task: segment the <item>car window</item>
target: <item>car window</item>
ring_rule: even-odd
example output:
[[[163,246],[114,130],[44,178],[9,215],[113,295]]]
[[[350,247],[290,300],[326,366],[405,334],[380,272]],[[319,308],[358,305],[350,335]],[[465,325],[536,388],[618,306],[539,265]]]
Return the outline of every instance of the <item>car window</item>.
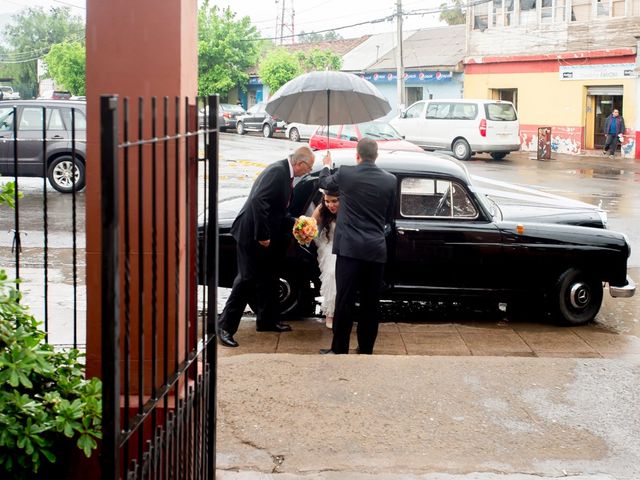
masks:
[[[445,119],[449,117],[452,105],[451,103],[434,103],[429,104],[427,108],[426,117],[428,119]]]
[[[432,178],[413,178],[409,177],[403,179],[401,183],[401,192],[400,209],[402,217],[427,218],[464,218],[468,219],[477,217],[478,213],[467,191],[462,185],[448,180]]]
[[[453,111],[451,117],[452,119],[463,120],[472,120],[476,118],[478,110],[476,104],[458,103],[453,104]]]
[[[496,121],[513,121],[517,120],[517,116],[515,110],[511,104],[505,103],[490,103],[485,105],[485,112],[487,120]]]
[[[257,110],[257,105],[254,105],[248,109],[246,113],[249,114],[254,114]]]
[[[359,125],[360,130],[362,137],[371,138],[377,140],[397,140],[402,139],[402,136],[389,124],[381,122],[368,122]]]
[[[39,107],[24,107],[20,116],[20,120],[17,128],[21,131],[42,131],[43,127],[42,119],[43,117],[43,109]]]
[[[47,115],[48,113],[48,130],[65,130],[65,126],[60,113],[60,110],[56,108],[48,109]]]
[[[416,103],[411,106],[407,109],[405,114],[405,118],[420,118],[423,110],[424,104],[425,103],[421,102],[420,103]]]
[[[357,139],[358,136],[354,125],[344,125],[341,133],[340,138],[344,140],[350,140],[352,137]]]
[[[332,138],[337,138],[338,136],[338,126],[334,125],[333,125],[329,127],[329,137]],[[322,136],[326,137],[327,133],[326,126],[322,126],[317,129],[316,135]]]
[[[13,108],[0,108],[0,131],[13,131]]]
[[[86,130],[86,118],[83,112],[79,109],[75,109],[75,127],[76,131],[81,130]],[[60,113],[68,130],[71,130],[72,120],[72,108],[61,108]]]
[[[265,104],[258,104],[256,109],[256,113],[263,113],[265,110]]]

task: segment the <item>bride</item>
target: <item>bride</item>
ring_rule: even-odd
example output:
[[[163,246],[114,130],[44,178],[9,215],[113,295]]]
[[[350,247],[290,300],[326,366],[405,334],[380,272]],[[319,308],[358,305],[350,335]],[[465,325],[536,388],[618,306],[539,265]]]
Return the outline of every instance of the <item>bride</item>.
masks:
[[[322,203],[315,209],[312,215],[317,221],[319,228],[318,236],[315,238],[320,275],[321,284],[320,293],[323,298],[321,309],[325,316],[326,326],[332,329],[335,305],[336,293],[335,268],[336,262],[336,255],[332,253],[333,245],[333,240],[337,215],[340,206],[339,193],[336,191],[324,191]]]

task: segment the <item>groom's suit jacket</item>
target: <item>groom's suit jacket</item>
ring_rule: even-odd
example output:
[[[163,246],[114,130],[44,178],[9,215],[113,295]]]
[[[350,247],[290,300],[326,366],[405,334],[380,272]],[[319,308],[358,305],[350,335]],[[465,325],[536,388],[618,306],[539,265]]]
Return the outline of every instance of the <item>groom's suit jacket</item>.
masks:
[[[363,162],[355,166],[341,166],[333,175],[327,166],[321,170],[319,180],[319,186],[328,190],[340,190],[340,209],[338,213],[333,243],[333,253],[347,257],[380,263],[385,263],[387,258],[385,235],[385,224],[392,222],[394,213],[397,183],[396,177],[378,167],[372,162]]]

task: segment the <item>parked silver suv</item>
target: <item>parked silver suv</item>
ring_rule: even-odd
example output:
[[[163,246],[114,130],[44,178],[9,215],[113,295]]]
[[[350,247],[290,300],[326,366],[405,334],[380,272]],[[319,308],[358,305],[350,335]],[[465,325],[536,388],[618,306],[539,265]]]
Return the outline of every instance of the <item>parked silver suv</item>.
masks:
[[[3,101],[0,105],[0,174],[4,176],[14,176],[16,162],[15,149],[17,145],[17,176],[28,177],[47,177],[51,185],[59,192],[68,193],[73,191],[75,177],[75,191],[84,188],[86,181],[86,103],[81,101],[37,100],[18,100],[9,102]],[[46,122],[46,143],[43,139],[43,114]],[[72,118],[75,118],[75,135],[72,129]],[[75,169],[72,153],[75,146]],[[17,144],[14,134],[17,125]]]

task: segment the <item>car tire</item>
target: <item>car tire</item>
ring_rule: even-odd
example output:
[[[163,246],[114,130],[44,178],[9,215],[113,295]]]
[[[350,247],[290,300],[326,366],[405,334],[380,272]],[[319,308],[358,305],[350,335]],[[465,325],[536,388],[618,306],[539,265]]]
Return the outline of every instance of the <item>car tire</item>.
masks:
[[[263,136],[266,138],[271,138],[273,135],[273,130],[270,124],[266,123],[265,123],[262,128]]]
[[[237,134],[242,135],[246,134],[244,126],[242,122],[238,122],[236,128]]]
[[[227,127],[219,127],[219,132],[225,132],[227,131]]]
[[[300,141],[300,136],[299,132],[297,128],[294,127],[290,129],[289,134],[289,138],[291,141],[298,142]]]
[[[50,163],[47,172],[47,177],[49,182],[54,189],[62,193],[71,193],[74,188],[72,177],[73,167],[73,161],[71,156],[63,156],[55,159]],[[75,190],[80,191],[85,187],[86,181],[85,165],[82,160],[77,159],[75,163]]]
[[[458,138],[453,142],[452,149],[453,154],[456,159],[463,161],[469,160],[471,156],[471,150],[469,145],[467,141],[462,138]]]
[[[507,156],[508,152],[491,152],[490,154],[493,159],[496,160],[501,160]]]
[[[280,316],[285,318],[305,316],[312,314],[314,309],[314,300],[311,287],[309,281],[302,278],[292,269],[287,269],[278,275],[278,305]]]
[[[556,304],[552,307],[552,315],[559,324],[567,326],[575,326],[584,324],[593,320],[599,311],[602,303],[603,295],[603,286],[600,280],[587,274],[579,269],[571,268],[566,271],[560,276],[553,291],[552,301]]]

